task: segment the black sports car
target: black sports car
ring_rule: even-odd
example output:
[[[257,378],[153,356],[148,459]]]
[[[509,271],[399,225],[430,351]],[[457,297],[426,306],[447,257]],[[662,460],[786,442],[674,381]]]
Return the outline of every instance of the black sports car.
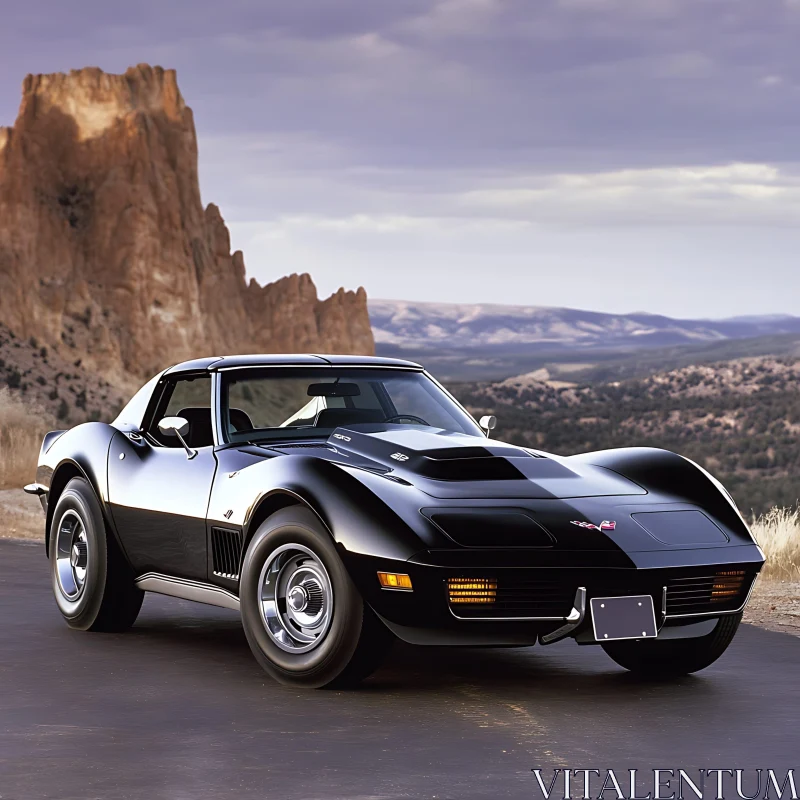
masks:
[[[628,448],[561,457],[490,440],[494,417],[476,421],[444,388],[416,364],[389,359],[310,355],[207,358],[172,366],[146,383],[111,424],[91,422],[45,435],[35,483],[25,489],[40,496],[45,513],[55,601],[70,627],[84,630],[121,631],[134,624],[146,590],[239,610],[250,647],[263,668],[282,683],[314,687],[357,682],[376,668],[395,636],[414,644],[501,646],[549,644],[570,636],[583,645],[600,644],[620,666],[649,674],[681,674],[703,669],[719,657],[731,641],[764,558],[729,494],[709,473],[678,454],[650,448]]]

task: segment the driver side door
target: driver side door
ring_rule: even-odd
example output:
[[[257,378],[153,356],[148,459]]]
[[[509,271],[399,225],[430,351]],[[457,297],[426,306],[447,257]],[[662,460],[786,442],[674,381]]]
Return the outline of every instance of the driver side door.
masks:
[[[211,422],[212,407],[211,376],[205,374],[168,376],[155,389],[153,406],[145,418],[145,429],[139,432],[117,433],[112,441],[109,453],[109,495],[113,518],[126,552],[137,576],[150,572],[204,581],[207,577],[206,515],[217,463],[214,452]],[[158,422],[166,416],[184,416],[191,425],[185,441],[196,454],[190,459],[177,438],[164,436],[158,429]]]

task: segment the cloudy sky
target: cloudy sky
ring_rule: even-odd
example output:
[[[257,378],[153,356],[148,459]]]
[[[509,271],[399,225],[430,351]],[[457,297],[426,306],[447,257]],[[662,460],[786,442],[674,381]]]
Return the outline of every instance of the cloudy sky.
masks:
[[[140,0],[136,3],[28,0],[5,7],[0,35],[0,125],[14,122],[23,75],[93,65],[115,72],[142,61],[177,69],[183,94],[196,113],[203,198],[219,204],[251,274],[263,282],[294,271],[310,271],[322,293],[363,284],[373,297],[466,302],[505,302],[704,317],[800,311],[800,0],[243,0]]]

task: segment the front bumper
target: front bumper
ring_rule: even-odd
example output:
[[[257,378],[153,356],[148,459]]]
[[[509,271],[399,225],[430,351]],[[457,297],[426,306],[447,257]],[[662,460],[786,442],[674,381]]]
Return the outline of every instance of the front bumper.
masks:
[[[741,612],[763,563],[763,555],[755,544],[712,549],[663,551],[645,554],[644,563],[637,563],[637,554],[582,552],[570,552],[568,561],[543,552],[498,550],[442,550],[421,552],[404,562],[355,555],[347,559],[348,567],[365,600],[399,638],[411,643],[486,646],[511,646],[553,642],[572,635],[581,643],[590,643],[585,631],[591,630],[588,608],[593,597],[651,594],[660,628],[672,629]],[[471,606],[450,604],[447,585],[450,578],[491,579],[497,585],[495,602]],[[408,573],[412,579],[413,591],[381,590],[377,580],[377,571]],[[736,592],[715,592],[720,580],[735,581]],[[680,635],[673,629],[670,636]]]

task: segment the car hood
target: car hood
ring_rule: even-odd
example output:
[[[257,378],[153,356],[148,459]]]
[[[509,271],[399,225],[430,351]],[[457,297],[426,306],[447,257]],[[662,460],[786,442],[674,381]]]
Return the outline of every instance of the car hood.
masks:
[[[318,451],[322,457],[357,467],[378,468],[412,484],[433,498],[521,498],[542,499],[647,494],[642,487],[610,470],[526,449],[505,443],[433,428],[397,425],[361,424],[336,429],[328,439],[327,447]]]

